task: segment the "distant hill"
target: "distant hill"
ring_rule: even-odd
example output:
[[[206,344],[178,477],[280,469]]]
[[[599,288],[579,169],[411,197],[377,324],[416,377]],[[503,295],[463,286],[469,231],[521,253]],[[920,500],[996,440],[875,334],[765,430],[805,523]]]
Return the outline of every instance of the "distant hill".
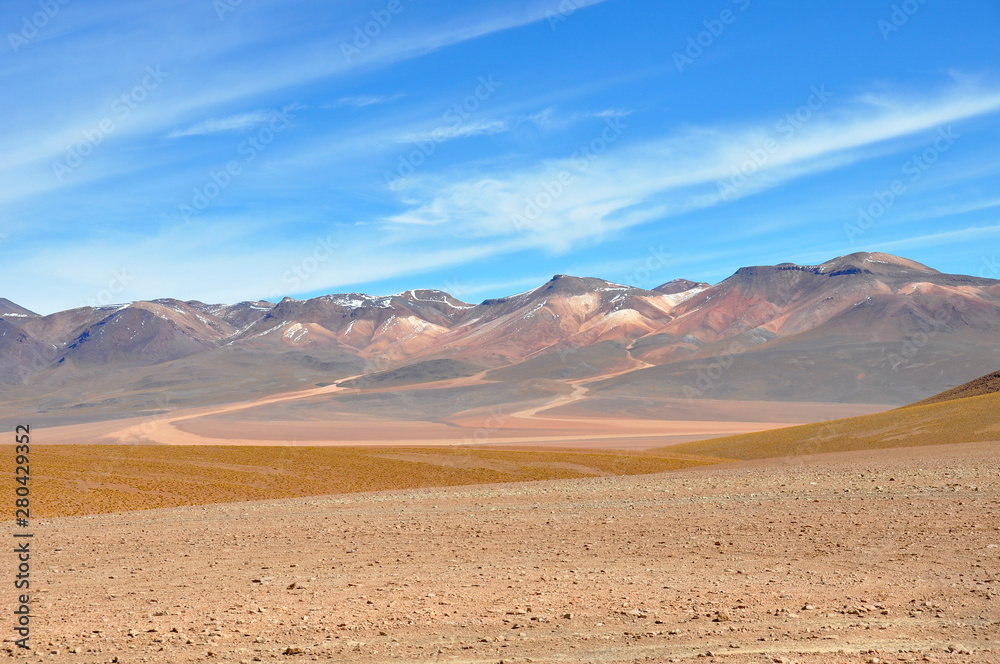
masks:
[[[668,447],[661,450],[681,454],[706,455],[745,460],[834,452],[972,442],[997,441],[1000,447],[1000,391],[989,393],[914,405],[875,414],[749,434],[719,438]]]
[[[1000,371],[997,371],[931,397],[912,405],[925,405],[969,397],[1000,392]]]
[[[686,279],[674,279],[653,289],[657,292],[665,294],[675,294],[687,292],[700,288],[708,288],[710,284],[703,282],[696,282]]]
[[[36,317],[39,315],[5,298],[0,298],[0,316],[12,314],[16,316],[29,317]]]
[[[895,405],[915,402],[977,377],[982,367],[1000,367],[1000,280],[942,273],[912,260],[881,253],[855,253],[812,266],[790,264],[744,267],[715,286],[679,278],[649,290],[596,278],[559,275],[524,293],[468,304],[443,291],[414,289],[390,295],[332,294],[304,300],[287,297],[277,304],[256,300],[230,305],[166,299],[75,309],[42,316],[0,298],[0,345],[3,349],[0,403],[36,403],[54,413],[94,403],[112,403],[125,415],[137,404],[155,404],[168,384],[172,403],[221,404],[240,394],[262,396],[298,387],[366,376],[353,385],[369,388],[417,384],[485,372],[484,380],[512,386],[535,379],[562,382],[587,380],[586,399],[702,399]]]
[[[787,401],[827,401],[907,404],[927,397],[949,385],[965,382],[980,373],[983,366],[1000,366],[1000,281],[961,275],[946,274],[910,260],[881,253],[856,253],[813,266],[786,264],[741,268],[733,276],[678,303],[661,327],[636,342],[630,352],[635,359],[654,365],[593,384],[592,393],[608,396],[647,394],[671,397]]]

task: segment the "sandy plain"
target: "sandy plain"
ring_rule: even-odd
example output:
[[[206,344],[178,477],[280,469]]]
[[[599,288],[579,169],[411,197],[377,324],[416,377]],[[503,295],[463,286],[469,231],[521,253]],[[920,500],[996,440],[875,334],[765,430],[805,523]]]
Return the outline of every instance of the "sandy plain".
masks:
[[[194,507],[44,520],[35,523],[33,652],[18,658],[48,662],[477,662],[1000,662],[1000,443],[977,443],[829,454],[726,464],[660,474],[401,491]]]
[[[593,378],[561,384],[540,381],[537,391],[544,396],[505,402],[504,387],[484,380],[481,373],[471,377],[398,388],[356,390],[334,384],[207,407],[178,407],[145,416],[36,428],[39,440],[51,444],[268,445],[332,446],[467,445],[530,445],[641,450],[715,437],[775,429],[792,425],[878,412],[891,407],[887,405],[624,398],[590,399],[587,385]]]

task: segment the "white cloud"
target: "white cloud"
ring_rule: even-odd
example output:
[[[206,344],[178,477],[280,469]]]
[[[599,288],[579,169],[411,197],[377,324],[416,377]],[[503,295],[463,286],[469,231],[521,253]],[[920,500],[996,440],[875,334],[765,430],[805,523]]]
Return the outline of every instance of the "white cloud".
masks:
[[[430,141],[437,142],[444,142],[449,140],[465,138],[481,135],[489,135],[501,133],[510,130],[507,122],[503,120],[484,120],[450,125],[442,125],[431,130],[411,132],[397,135],[394,140],[398,143],[413,143]]]
[[[683,212],[722,204],[718,184],[731,176],[733,167],[747,161],[747,151],[774,133],[770,126],[749,126],[736,129],[694,128],[655,141],[627,144],[627,123],[619,122],[622,139],[611,129],[617,120],[609,118],[604,129],[595,131],[594,139],[573,156],[518,170],[478,175],[461,179],[422,177],[399,185],[397,193],[410,208],[384,220],[385,224],[436,227],[443,236],[473,238],[513,237],[520,246],[564,251],[578,245],[596,241],[618,230]],[[902,102],[896,99],[865,97],[812,119],[791,136],[780,137],[778,149],[752,173],[737,195],[747,196],[808,174],[839,168],[884,152],[888,141],[934,130],[954,122],[1000,110],[1000,91],[954,90],[936,97]]]
[[[265,111],[256,111],[232,115],[225,117],[206,120],[195,124],[185,129],[172,131],[168,134],[166,138],[176,138],[242,130],[261,124],[269,119],[271,112]]]
[[[594,114],[595,117],[604,119],[609,118],[622,117],[626,117],[630,115],[631,111],[626,110],[614,109],[607,109],[605,110]]]
[[[0,263],[0,279],[11,285],[3,295],[30,309],[44,314],[97,302],[107,304],[167,297],[202,300],[211,303],[232,303],[245,300],[296,295],[314,291],[343,292],[352,285],[418,273],[436,268],[463,265],[493,255],[494,247],[448,246],[416,251],[405,242],[338,243],[336,256],[323,248],[321,237],[265,246],[236,245],[228,251],[221,251],[232,228],[187,227],[171,229],[157,236],[138,240],[126,238],[45,248],[29,260]],[[108,290],[114,291],[110,300],[103,295]],[[352,256],[355,260],[343,260],[343,256]]]
[[[540,127],[545,128],[551,121],[555,113],[555,109],[551,107],[548,107],[539,112],[532,114],[527,117],[528,120],[536,124]]]
[[[1000,207],[1000,199],[963,202],[950,205],[938,206],[931,208],[920,213],[907,216],[908,220],[912,220],[932,218],[937,218],[953,216]]]
[[[958,242],[984,238],[990,238],[1000,235],[1000,225],[993,225],[989,226],[977,226],[923,235],[877,244],[877,249],[887,251],[892,250],[920,248],[938,246]]]
[[[548,107],[541,111],[525,115],[510,116],[502,119],[483,120],[467,122],[443,124],[433,129],[425,129],[399,133],[391,139],[397,143],[411,143],[427,141],[441,142],[481,135],[497,134],[511,131],[523,123],[532,123],[543,129],[563,129],[574,123],[584,119],[605,119],[627,117],[631,112],[611,109],[595,113],[576,113],[563,117],[558,116],[556,109]]]
[[[746,159],[746,149],[774,130],[768,126],[692,128],[642,143],[630,134],[624,113],[608,112],[603,121],[622,124],[624,133],[593,159],[569,156],[538,162],[528,168],[495,168],[490,171],[450,170],[440,176],[428,171],[402,185],[397,194],[406,201],[401,212],[383,219],[345,219],[372,222],[369,242],[356,241],[342,250],[349,261],[325,261],[302,287],[292,291],[284,280],[285,272],[308,256],[311,247],[268,247],[219,256],[219,242],[192,251],[188,228],[181,229],[183,237],[121,243],[113,249],[86,243],[60,249],[53,247],[37,259],[8,262],[0,274],[13,289],[7,296],[32,309],[50,311],[79,303],[105,287],[108,265],[129,267],[138,277],[122,299],[174,296],[224,302],[266,296],[278,288],[289,294],[346,288],[350,285],[460,265],[522,249],[542,248],[560,251],[599,241],[621,229],[688,211],[721,204],[716,182],[729,175],[732,165]],[[957,89],[916,100],[855,100],[818,115],[789,138],[739,193],[749,195],[811,173],[840,168],[875,155],[900,152],[900,138],[908,139],[900,161],[909,156],[909,148],[939,127],[957,122],[1000,110],[1000,91]],[[446,135],[452,138],[505,131],[513,119],[468,122]],[[540,211],[519,228],[513,221],[515,215],[526,219],[526,201],[536,201]],[[994,237],[993,230],[969,230],[967,238]],[[912,238],[930,245],[947,238]],[[595,142],[607,125],[595,122]],[[563,172],[572,175],[570,183],[559,183]],[[239,115],[216,120],[218,128]],[[392,225],[393,234],[385,234],[379,225]],[[96,257],[85,265],[84,256]]]
[[[607,109],[597,112],[576,112],[569,114],[559,114],[555,108],[550,106],[538,112],[521,117],[519,121],[525,121],[533,123],[544,130],[563,130],[579,122],[588,120],[618,118],[626,117],[631,114],[631,111],[616,109]]]
[[[337,108],[344,107],[363,108],[369,106],[388,103],[403,98],[405,94],[400,92],[390,96],[378,95],[368,95],[346,96],[324,106],[324,108]]]
[[[265,64],[258,61],[243,66],[217,67],[198,84],[165,96],[155,104],[141,105],[116,130],[111,140],[117,141],[136,136],[160,134],[181,121],[188,121],[242,100],[353,72],[382,68],[488,35],[547,20],[553,11],[553,3],[546,0],[517,11],[503,9],[462,15],[445,24],[421,30],[393,30],[376,40],[352,63],[340,56],[339,45],[352,31],[345,25],[343,33],[322,41],[308,42],[279,54]],[[49,162],[60,156],[107,115],[106,111],[95,112],[90,101],[82,101],[73,116],[65,112],[50,126],[37,125],[30,132],[0,133],[0,179],[12,178],[25,165]],[[36,179],[26,187],[11,188],[0,194],[0,203],[42,194],[62,186],[52,178]],[[136,43],[123,45],[146,56],[155,45],[165,60],[164,69],[173,75],[167,54],[176,44],[169,41],[152,44]],[[172,138],[213,131],[212,123],[230,119],[223,118],[218,121],[203,121],[167,135]],[[194,40],[189,48],[195,51],[209,50],[218,38],[214,33],[210,40]],[[575,0],[576,9],[604,3],[609,0]],[[97,180],[112,173],[95,173],[85,178],[74,178],[74,184]],[[232,49],[253,48],[253,41],[235,40]],[[121,80],[122,91],[129,89],[138,82],[129,78]],[[60,108],[68,108],[71,100],[59,99]],[[121,61],[120,49],[114,57],[115,65]],[[223,122],[216,131],[227,131]],[[258,35],[257,40],[267,39],[270,35]]]

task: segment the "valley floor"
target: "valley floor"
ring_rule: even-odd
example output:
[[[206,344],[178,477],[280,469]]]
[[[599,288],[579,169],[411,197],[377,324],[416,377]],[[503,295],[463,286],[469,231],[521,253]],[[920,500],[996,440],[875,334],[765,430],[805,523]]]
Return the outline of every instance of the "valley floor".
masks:
[[[391,492],[182,508],[38,521],[33,542],[33,661],[62,662],[394,662],[903,662],[1000,662],[1000,443],[973,443],[833,454],[709,466],[661,474]],[[9,636],[2,647],[15,650]]]
[[[460,406],[467,398],[453,389],[503,390],[503,385],[484,383],[481,375],[392,390],[355,390],[333,384],[210,406],[169,408],[153,414],[60,425],[51,424],[51,414],[26,415],[22,421],[33,422],[37,441],[49,444],[122,444],[280,446],[385,446],[526,445],[639,450],[885,411],[893,406],[881,404],[743,401],[634,397],[586,397],[588,379],[559,386],[557,392],[525,401],[524,394],[505,395],[493,394],[481,405]]]

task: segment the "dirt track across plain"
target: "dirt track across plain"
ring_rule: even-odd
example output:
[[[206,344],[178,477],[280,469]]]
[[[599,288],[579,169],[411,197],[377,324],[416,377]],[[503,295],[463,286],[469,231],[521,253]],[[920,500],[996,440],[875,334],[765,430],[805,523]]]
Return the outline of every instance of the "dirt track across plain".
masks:
[[[342,412],[331,408],[332,400],[359,391],[331,385],[219,405],[196,408],[179,408],[147,416],[58,426],[46,426],[44,417],[34,421],[38,441],[54,444],[105,444],[362,446],[435,445],[446,446],[478,444],[559,446],[642,450],[715,437],[770,430],[791,425],[880,411],[887,407],[852,404],[740,402],[711,401],[696,407],[678,405],[680,400],[641,401],[641,416],[627,409],[634,405],[623,399],[600,402],[603,409],[611,408],[613,412],[586,412],[587,380],[573,382],[571,390],[542,400],[469,408],[445,417],[397,418],[389,401],[377,414],[370,412]],[[404,394],[442,393],[459,382],[467,386],[482,383],[480,375],[448,381],[442,385],[414,387]],[[373,388],[363,394],[377,396],[387,391]]]
[[[978,443],[836,454],[732,464],[656,475],[396,492],[173,509],[38,522],[33,546],[34,642],[40,654],[29,662],[292,662],[619,662],[1000,662],[1000,444]]]

